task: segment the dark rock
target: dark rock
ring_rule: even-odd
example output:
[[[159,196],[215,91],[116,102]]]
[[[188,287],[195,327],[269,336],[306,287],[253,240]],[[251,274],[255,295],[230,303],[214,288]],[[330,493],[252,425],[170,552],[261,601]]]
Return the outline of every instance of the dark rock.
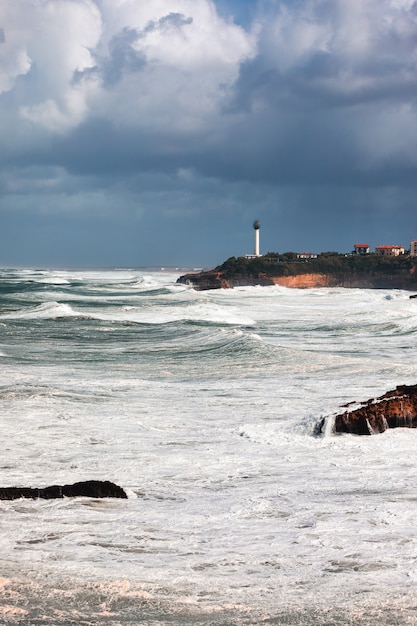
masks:
[[[177,283],[185,284],[190,286],[197,290],[207,290],[225,288],[230,288],[231,286],[228,281],[224,278],[220,272],[213,270],[209,270],[198,273],[192,273],[186,274],[178,278]]]
[[[196,273],[191,273],[181,276],[177,279],[177,283],[189,285],[198,291],[203,290],[222,289],[229,289],[234,287],[247,286],[269,286],[274,285],[274,280],[270,277],[262,273],[258,273],[242,277],[227,277],[224,272],[214,270],[209,270]]]
[[[62,486],[56,485],[41,488],[13,487],[0,488],[0,500],[12,500],[20,498],[37,499],[56,499],[66,497],[73,497],[80,496],[98,498],[127,498],[125,491],[117,485],[109,481],[104,481],[90,480]]]
[[[360,435],[368,435],[381,433],[390,428],[404,427],[409,428],[417,428],[417,385],[402,385],[380,397],[363,402],[355,409],[345,411],[334,418],[332,431],[336,433],[348,433]],[[323,418],[316,427],[315,434],[321,434],[325,432],[328,418]]]

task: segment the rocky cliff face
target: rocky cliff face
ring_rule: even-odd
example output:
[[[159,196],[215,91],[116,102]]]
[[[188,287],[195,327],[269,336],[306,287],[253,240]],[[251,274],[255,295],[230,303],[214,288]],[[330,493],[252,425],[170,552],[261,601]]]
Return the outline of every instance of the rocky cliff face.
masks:
[[[417,428],[417,385],[402,385],[380,397],[363,402],[355,408],[349,409],[337,415],[332,421],[332,432],[337,433],[348,433],[360,435],[368,435],[381,433],[390,428],[404,427],[409,428]],[[317,434],[325,433],[330,418],[325,418],[317,425]]]
[[[189,285],[198,290],[205,290],[223,288],[230,288],[242,286],[259,286],[279,285],[287,287],[309,288],[316,287],[329,287],[334,285],[333,277],[327,276],[323,274],[303,274],[295,276],[279,277],[271,277],[264,274],[259,274],[255,276],[249,276],[230,278],[226,279],[222,272],[214,271],[207,271],[196,274],[187,274],[179,278],[177,282]]]
[[[381,289],[402,289],[417,290],[417,277],[413,272],[401,271],[391,274],[385,274],[381,272],[371,272],[357,275],[350,273],[333,274],[313,273],[303,273],[287,276],[270,276],[260,273],[254,276],[228,277],[221,271],[210,270],[194,274],[187,274],[180,277],[177,282],[190,285],[197,290],[203,290],[235,287],[239,286],[272,285],[279,285],[291,288],[308,288],[331,287]]]
[[[192,273],[186,274],[178,278],[177,283],[185,284],[190,286],[197,290],[205,290],[225,288],[230,288],[231,286],[229,282],[223,278],[222,272],[213,271],[206,271],[196,274]]]
[[[272,277],[273,284],[293,288],[307,288],[330,287],[337,286],[332,276],[314,273],[316,274],[302,274],[293,276],[279,277]]]

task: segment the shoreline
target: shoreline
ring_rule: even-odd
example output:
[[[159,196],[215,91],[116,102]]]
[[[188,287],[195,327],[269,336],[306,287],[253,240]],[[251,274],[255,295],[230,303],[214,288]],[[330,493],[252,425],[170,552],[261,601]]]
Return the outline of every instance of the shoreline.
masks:
[[[218,289],[228,289],[236,287],[259,286],[270,286],[275,285],[290,288],[308,289],[315,288],[348,288],[371,289],[401,289],[411,291],[417,291],[417,281],[415,275],[381,274],[368,274],[354,276],[345,274],[341,275],[336,275],[320,273],[303,273],[287,276],[268,276],[262,273],[256,276],[238,277],[230,277],[219,271],[213,270],[204,272],[186,274],[178,278],[177,283],[185,284],[199,291]]]

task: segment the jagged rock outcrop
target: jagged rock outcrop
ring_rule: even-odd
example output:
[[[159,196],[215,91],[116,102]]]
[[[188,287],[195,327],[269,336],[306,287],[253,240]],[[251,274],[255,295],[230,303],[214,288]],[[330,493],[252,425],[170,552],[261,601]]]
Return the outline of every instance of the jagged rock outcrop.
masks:
[[[0,488],[0,500],[12,500],[21,498],[38,499],[57,499],[67,497],[72,497],[81,496],[97,498],[127,498],[125,491],[117,485],[109,481],[104,481],[90,480],[62,486],[55,485],[42,488],[10,487]]]
[[[228,281],[224,279],[221,272],[212,270],[202,271],[204,272],[186,274],[178,278],[177,283],[179,283],[191,286],[197,290],[205,290],[225,288],[230,288],[231,286]]]
[[[185,284],[191,286],[198,291],[224,288],[228,289],[240,286],[260,286],[274,285],[274,281],[273,278],[260,273],[255,276],[250,276],[227,278],[224,276],[223,272],[215,270],[208,270],[197,273],[190,273],[179,277],[177,283]]]
[[[360,435],[368,435],[381,433],[390,428],[404,427],[409,428],[417,428],[417,385],[401,385],[379,397],[365,401],[355,408],[349,409],[342,413],[335,416],[332,421],[332,431],[336,433],[348,433]],[[317,435],[325,432],[329,418],[323,418],[317,426]],[[351,403],[344,408],[356,403]]]

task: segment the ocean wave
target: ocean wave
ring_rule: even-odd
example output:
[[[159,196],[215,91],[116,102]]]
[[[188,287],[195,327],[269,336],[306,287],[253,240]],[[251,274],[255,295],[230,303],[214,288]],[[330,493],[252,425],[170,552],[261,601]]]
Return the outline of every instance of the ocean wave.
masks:
[[[122,305],[118,303],[109,303],[113,306],[104,306],[97,304],[93,307],[81,307],[77,310],[69,304],[55,301],[48,301],[36,306],[23,308],[0,315],[0,319],[48,319],[75,318],[120,323],[155,325],[163,325],[175,322],[179,323],[183,322],[199,324],[234,326],[255,326],[255,321],[241,313],[237,308],[229,308],[216,305],[191,304],[187,302],[162,305],[148,303],[144,306]]]
[[[65,278],[56,276],[49,276],[51,277],[40,278],[35,281],[36,282],[41,284],[62,285],[70,284],[69,280]]]
[[[0,316],[1,319],[50,319],[66,317],[71,317],[79,315],[68,305],[53,301],[54,302],[46,302],[34,307],[27,307],[11,312],[5,313]]]

